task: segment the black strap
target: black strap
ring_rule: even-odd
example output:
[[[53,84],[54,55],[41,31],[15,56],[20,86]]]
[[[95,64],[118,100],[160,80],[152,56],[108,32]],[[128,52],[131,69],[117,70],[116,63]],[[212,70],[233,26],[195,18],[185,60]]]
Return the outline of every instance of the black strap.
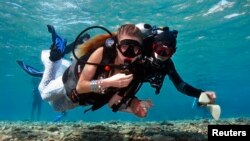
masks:
[[[73,89],[69,95],[68,96],[71,100],[74,104],[75,103],[79,102],[79,98],[80,99],[76,90],[77,89]]]
[[[143,84],[138,80],[134,79],[129,85],[128,87],[124,88],[121,89],[119,93],[123,94],[123,97],[119,103],[117,104],[112,105],[112,107],[111,107],[113,112],[117,112],[122,105],[122,104],[126,104],[129,100],[130,99],[135,97],[135,95],[141,86]]]

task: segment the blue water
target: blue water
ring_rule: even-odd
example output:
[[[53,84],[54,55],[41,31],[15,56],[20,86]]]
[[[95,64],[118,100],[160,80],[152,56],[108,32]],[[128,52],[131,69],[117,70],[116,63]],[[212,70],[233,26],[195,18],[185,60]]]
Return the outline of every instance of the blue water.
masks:
[[[249,83],[250,79],[250,0],[244,0],[240,1],[234,0],[217,0],[212,1],[200,0],[191,0],[187,1],[179,0],[174,1],[170,0],[163,2],[160,0],[135,1],[91,0],[43,0],[39,1],[19,0],[11,0],[13,1],[2,0],[0,3],[0,61],[2,65],[0,71],[0,120],[30,120],[33,97],[33,90],[36,86],[38,82],[33,83],[35,81],[18,67],[16,60],[20,59],[42,70],[43,68],[40,59],[40,51],[50,47],[51,41],[50,35],[47,31],[47,24],[54,25],[58,33],[64,37],[70,42],[85,28],[94,25],[101,25],[114,32],[118,26],[127,22],[137,23],[142,22],[149,23],[153,25],[166,26],[179,31],[177,44],[178,48],[176,53],[173,57],[176,67],[179,73],[185,81],[194,86],[206,90],[214,90],[217,94],[217,99],[216,103],[220,104],[222,111],[221,118],[240,117],[250,117],[250,87]],[[204,108],[192,108],[193,98],[187,96],[182,94],[175,89],[170,80],[166,77],[163,87],[159,95],[154,95],[154,90],[146,83],[138,93],[138,97],[153,100],[154,106],[150,111],[147,117],[143,119],[138,118],[128,113],[113,113],[110,109],[106,107],[94,112],[83,113],[85,108],[80,107],[69,111],[61,120],[79,121],[77,120],[90,121],[123,120],[133,121],[191,119],[212,118]],[[40,120],[53,121],[60,113],[54,111],[46,102],[42,102],[40,119],[35,113],[33,120]]]

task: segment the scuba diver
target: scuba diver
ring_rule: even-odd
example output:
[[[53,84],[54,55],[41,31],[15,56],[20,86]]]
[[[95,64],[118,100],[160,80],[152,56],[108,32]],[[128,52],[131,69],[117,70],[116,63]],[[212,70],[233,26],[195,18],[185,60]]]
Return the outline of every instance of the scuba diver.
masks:
[[[119,103],[125,93],[125,88],[129,86],[134,77],[133,70],[129,66],[141,55],[142,49],[142,38],[141,31],[133,24],[125,24],[120,27],[115,37],[110,33],[110,37],[105,44],[90,52],[76,60],[66,69],[62,75],[58,75],[56,74],[62,63],[65,52],[66,40],[60,37],[59,35],[52,31],[52,40],[53,42],[50,50],[43,50],[41,55],[42,61],[45,67],[44,73],[41,81],[39,85],[39,89],[42,99],[49,102],[50,105],[57,111],[63,111],[68,110],[80,105],[84,106],[89,105],[93,105],[91,109],[94,110],[99,108],[106,104],[107,104],[111,107],[116,104]],[[119,107],[119,111],[122,111],[132,113],[140,117],[146,117],[148,110],[152,105],[151,101],[147,100],[138,100],[136,97],[130,98],[129,105]]]
[[[141,78],[145,78],[141,81],[145,82],[149,82],[152,87],[156,89],[155,93],[159,95],[164,79],[168,74],[169,78],[173,83],[176,89],[180,92],[189,96],[199,99],[198,105],[205,105],[209,107],[209,110],[216,110],[216,115],[211,115],[217,120],[220,115],[220,109],[219,105],[214,104],[216,97],[215,91],[206,91],[199,89],[195,88],[182,80],[182,79],[176,70],[174,64],[173,60],[171,58],[176,51],[176,46],[177,42],[176,39],[178,34],[178,30],[170,30],[169,27],[157,28],[156,26],[152,26],[148,24],[140,23],[136,25],[143,33],[144,37],[143,41],[144,45],[144,51],[142,54],[142,59],[137,62],[137,67],[142,68],[144,73],[139,73],[142,75]],[[209,104],[213,104],[211,108]]]
[[[145,50],[143,54],[143,59],[139,60],[141,64],[137,64],[142,66],[140,67],[145,67],[145,73],[143,74],[145,79],[142,81],[147,82],[149,82],[152,87],[156,89],[155,93],[159,95],[165,76],[168,75],[170,79],[173,83],[175,85],[176,89],[182,93],[195,97],[199,97],[203,90],[197,89],[195,88],[183,81],[179,75],[176,70],[173,62],[171,58],[174,54],[176,51],[176,45],[177,41],[176,40],[178,32],[178,31],[175,30],[171,31],[168,27],[164,27],[160,33],[158,34],[157,35],[158,31],[154,32],[155,34],[150,35],[144,38],[144,48]]]

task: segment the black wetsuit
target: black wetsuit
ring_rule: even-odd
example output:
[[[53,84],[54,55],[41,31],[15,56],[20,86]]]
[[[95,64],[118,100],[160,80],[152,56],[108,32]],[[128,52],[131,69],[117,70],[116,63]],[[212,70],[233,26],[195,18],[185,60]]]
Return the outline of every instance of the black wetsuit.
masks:
[[[143,82],[148,82],[152,85],[151,86],[156,88],[156,92],[157,94],[159,93],[163,83],[165,77],[168,75],[170,80],[172,81],[177,90],[186,95],[198,98],[203,90],[195,88],[192,86],[183,81],[182,79],[176,70],[173,62],[172,59],[168,59],[160,64],[160,66],[152,66],[151,62],[147,67],[144,63],[145,70],[143,75],[144,75],[145,80],[144,78]]]
[[[155,55],[153,55],[152,45],[154,41],[154,37],[153,36],[146,38],[143,42],[144,47],[143,58],[149,58],[144,60],[145,61],[144,63],[140,63],[140,61],[137,65],[139,66],[136,68],[142,68],[141,72],[145,72],[139,74],[143,75],[139,77],[144,78],[143,82],[148,82],[152,85],[151,86],[156,88],[156,93],[158,94],[159,93],[166,75],[168,75],[170,79],[173,83],[177,90],[186,95],[198,98],[203,90],[195,88],[192,86],[183,81],[179,74],[178,73],[175,68],[175,66],[171,58],[163,62],[151,57]]]

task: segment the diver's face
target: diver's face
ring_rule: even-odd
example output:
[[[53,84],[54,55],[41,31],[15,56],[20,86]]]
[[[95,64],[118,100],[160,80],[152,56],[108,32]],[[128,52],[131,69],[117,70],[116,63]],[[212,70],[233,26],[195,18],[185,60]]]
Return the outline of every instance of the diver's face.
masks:
[[[131,60],[129,61],[134,62],[139,55],[140,57],[141,51],[141,47],[142,47],[141,43],[142,44],[139,38],[131,36],[126,35],[122,35],[122,37],[121,35],[119,40],[118,38],[118,43],[117,48],[116,48],[118,53],[118,57],[122,60]]]
[[[166,43],[157,41],[153,43],[153,51],[159,55],[165,57],[170,57],[174,54],[174,50],[173,47],[170,46]]]
[[[171,57],[174,53],[175,52],[173,48],[174,47],[168,46],[168,44],[163,42],[157,41],[153,43],[153,49],[155,58],[160,60],[165,61],[170,58],[171,58]]]

